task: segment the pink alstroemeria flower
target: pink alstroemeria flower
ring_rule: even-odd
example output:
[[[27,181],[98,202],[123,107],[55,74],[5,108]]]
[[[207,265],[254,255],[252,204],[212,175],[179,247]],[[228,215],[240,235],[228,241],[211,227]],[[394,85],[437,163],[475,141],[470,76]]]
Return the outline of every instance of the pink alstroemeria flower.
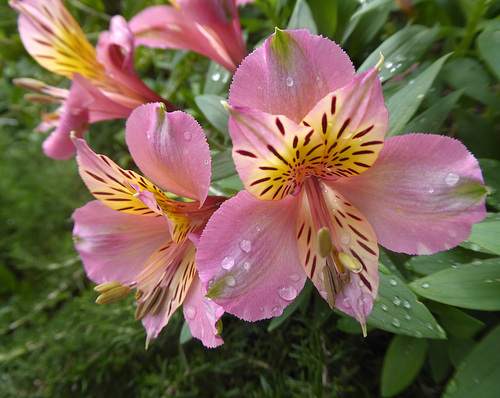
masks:
[[[237,7],[238,5],[248,3],[254,0],[170,0],[171,6],[164,5],[148,7],[132,18],[129,23],[132,31],[136,37],[136,44],[154,48],[169,49],[185,49],[196,52],[212,59],[231,72],[234,72],[243,59],[248,54],[243,40]]]
[[[216,347],[224,342],[218,334],[219,320],[224,310],[205,296],[206,291],[198,277],[195,261],[195,246],[208,219],[220,204],[224,198],[208,196],[211,173],[211,161],[209,147],[202,129],[190,115],[180,111],[166,113],[161,103],[143,105],[132,112],[126,124],[126,140],[134,161],[143,173],[155,181],[158,186],[133,171],[122,169],[104,155],[96,155],[82,139],[74,137],[80,174],[90,191],[97,199],[78,209],[73,213],[75,246],[82,258],[88,277],[98,284],[96,291],[102,293],[97,302],[103,304],[123,298],[135,288],[137,304],[136,319],[141,319],[147,332],[147,343],[158,335],[178,306],[183,304],[184,315],[193,336],[201,340],[206,347]],[[159,187],[191,201],[182,202],[169,198]]]
[[[28,53],[43,67],[52,72],[72,79],[70,90],[59,89],[31,79],[15,79],[17,84],[50,97],[45,100],[62,104],[56,112],[44,116],[44,122],[37,128],[41,131],[55,130],[42,145],[47,156],[57,159],[65,159],[74,156],[75,149],[70,137],[71,130],[81,137],[88,127],[88,123],[95,123],[103,120],[127,118],[132,110],[138,106],[149,102],[163,102],[168,110],[176,110],[175,106],[166,101],[146,86],[136,73],[133,59],[135,44],[133,35],[125,19],[120,16],[113,17],[110,24],[110,30],[101,33],[96,49],[89,43],[80,27],[60,0],[15,0],[10,2],[11,6],[20,12],[18,23],[21,39]],[[34,100],[44,100],[33,96]]]
[[[478,162],[459,141],[444,136],[413,134],[384,140],[388,124],[388,115],[377,73],[382,63],[357,76],[349,58],[334,42],[305,31],[278,31],[244,60],[234,76],[229,95],[230,133],[233,143],[233,157],[240,177],[246,189],[224,203],[209,221],[200,240],[196,258],[201,279],[209,289],[208,296],[228,312],[250,321],[277,316],[299,294],[308,276],[330,305],[356,318],[365,330],[365,319],[371,312],[378,288],[378,243],[394,251],[415,254],[429,254],[454,247],[469,236],[472,224],[485,217],[484,197],[486,192]]]

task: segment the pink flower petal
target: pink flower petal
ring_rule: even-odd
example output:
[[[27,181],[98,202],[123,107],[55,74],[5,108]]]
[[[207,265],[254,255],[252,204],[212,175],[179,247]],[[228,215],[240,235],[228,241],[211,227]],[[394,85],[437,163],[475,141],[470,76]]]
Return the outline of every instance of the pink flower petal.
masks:
[[[224,24],[231,23],[236,14],[236,8],[233,0],[176,0],[176,2],[184,13],[191,19],[198,23],[203,25],[216,24]]]
[[[159,103],[144,105],[134,110],[127,121],[126,130],[126,138],[129,149],[134,160],[143,173],[164,189],[184,197],[197,200],[202,204],[207,198],[211,175],[211,160],[209,147],[204,132],[193,117],[183,112],[166,113]]]
[[[324,150],[324,143],[320,134],[316,133],[309,127],[301,126],[284,116],[275,116],[255,109],[238,107],[229,109],[230,117],[229,128],[233,143],[233,158],[239,175],[246,189],[258,199],[269,200],[279,200],[295,190],[304,180],[307,174],[318,166],[312,162],[321,160]]]
[[[278,202],[258,200],[245,191],[240,191],[238,195],[224,203],[209,221],[200,240],[196,257],[200,278],[209,290],[208,296],[227,311],[245,320],[254,321],[281,315],[283,309],[297,297],[305,282],[306,276],[299,260],[296,241],[296,201],[290,196]]]
[[[75,222],[73,233],[76,248],[81,256],[87,274],[90,279],[99,284],[114,281],[125,282],[136,276],[153,252],[171,239],[167,222],[164,218],[141,217],[118,212],[108,208],[97,201],[92,201],[75,211],[72,217]]]
[[[224,313],[223,309],[213,301],[205,297],[206,289],[202,284],[198,276],[194,276],[191,286],[183,304],[183,308],[184,316],[190,328],[191,334],[196,338],[202,341],[205,347],[214,348],[223,344],[223,341],[219,334],[217,323]]]
[[[321,173],[316,172],[325,178],[337,178],[360,174],[375,162],[384,140],[388,125],[388,114],[383,98],[381,85],[377,75],[378,69],[374,67],[360,75],[356,75],[348,84],[323,98],[316,105],[304,118],[303,124],[311,127],[322,136],[325,141],[324,165]]]
[[[284,115],[299,124],[302,120],[321,98],[347,84],[352,78],[354,74],[354,68],[348,56],[338,45],[326,38],[312,35],[307,30],[291,31],[277,31],[264,44],[252,53],[242,62],[235,75],[230,89],[229,104],[233,106],[241,106],[253,108],[276,115]]]
[[[485,216],[484,196],[486,192],[480,169],[476,160],[459,141],[443,136],[415,134],[388,138],[378,158],[371,168],[361,175],[336,181],[331,185],[368,218],[376,233],[380,244],[394,251],[412,254],[430,254],[456,246],[470,235],[472,224],[481,221]]]

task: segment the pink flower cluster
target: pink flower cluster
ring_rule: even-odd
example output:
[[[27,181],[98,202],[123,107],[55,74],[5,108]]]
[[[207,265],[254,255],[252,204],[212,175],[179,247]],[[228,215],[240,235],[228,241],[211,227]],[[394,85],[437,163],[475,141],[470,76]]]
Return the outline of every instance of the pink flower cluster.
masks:
[[[407,254],[431,254],[454,247],[469,236],[472,225],[485,217],[485,188],[478,162],[459,141],[439,135],[412,134],[385,139],[389,120],[378,75],[383,60],[365,73],[357,74],[347,54],[334,42],[306,31],[277,31],[247,58],[236,8],[239,2],[233,0],[219,1],[177,0],[170,6],[157,6],[144,10],[127,23],[122,17],[113,18],[109,32],[102,32],[95,56],[92,47],[73,31],[71,50],[85,54],[85,68],[68,53],[68,42],[61,41],[72,21],[59,0],[24,0],[11,3],[21,11],[19,26],[26,48],[45,68],[74,79],[69,92],[41,85],[37,89],[61,101],[60,119],[44,147],[49,156],[67,158],[76,149],[80,175],[96,199],[73,213],[75,244],[90,279],[98,283],[99,303],[110,303],[135,291],[137,319],[141,319],[147,332],[147,342],[155,338],[181,303],[192,334],[210,348],[222,344],[220,318],[226,311],[250,322],[277,316],[298,296],[308,277],[328,304],[356,318],[364,330],[378,292],[378,245]],[[208,195],[211,176],[210,149],[202,129],[192,117],[156,95],[137,78],[133,64],[134,45],[189,49],[210,57],[235,74],[226,106],[236,169],[245,189],[230,199]],[[127,118],[126,140],[135,164],[150,180],[130,170],[122,169],[106,156],[95,154],[81,137],[87,123],[118,117]]]

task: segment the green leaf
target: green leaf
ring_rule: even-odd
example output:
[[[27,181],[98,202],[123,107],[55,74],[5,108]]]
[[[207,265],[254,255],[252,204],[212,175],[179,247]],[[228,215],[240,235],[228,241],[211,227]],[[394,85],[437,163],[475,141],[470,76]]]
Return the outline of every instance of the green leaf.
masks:
[[[500,326],[497,326],[481,341],[476,345],[459,368],[446,387],[443,398],[469,398],[473,397],[488,398],[496,398],[500,389]]]
[[[441,383],[448,375],[451,368],[451,362],[448,353],[447,340],[428,340],[429,346],[428,354],[428,358],[431,374],[433,378],[437,383]]]
[[[179,344],[182,345],[193,339],[189,326],[187,322],[184,322],[179,336]]]
[[[465,88],[465,94],[492,107],[496,108],[500,108],[500,100],[493,94],[491,86],[493,82],[488,73],[481,63],[477,60],[472,58],[463,57],[454,60],[447,64],[443,69],[442,77],[446,82],[456,89]]]
[[[422,368],[426,356],[427,348],[427,341],[424,339],[419,339],[406,336],[397,335],[392,340],[387,350],[383,364],[381,380],[381,395],[384,397],[392,397],[404,390],[411,384]]]
[[[389,113],[389,123],[388,132],[386,136],[389,137],[400,134],[403,130],[406,124],[411,118],[420,105],[425,95],[432,85],[434,80],[444,63],[451,54],[446,54],[433,63],[414,79],[410,81],[387,100],[387,106]]]
[[[357,74],[365,71],[374,66],[378,62],[381,52],[384,57],[385,61],[379,73],[379,77],[381,81],[386,81],[398,74],[406,70],[418,61],[436,39],[439,27],[431,28],[419,25],[413,25],[400,30],[386,40],[374,51],[369,56],[358,69]]]
[[[477,38],[476,43],[480,54],[489,68],[494,72],[500,81],[500,51],[497,50],[500,48],[500,21],[496,20],[489,20],[486,28]]]
[[[232,150],[225,150],[227,151],[220,152],[212,156],[212,165],[211,163],[212,171],[212,176],[211,178],[212,182],[227,178],[237,174],[234,163],[232,157]]]
[[[306,1],[302,0],[297,0],[296,4],[291,16],[288,24],[287,29],[305,29],[309,30],[313,34],[317,34],[318,30],[315,22],[310,8]]]
[[[435,314],[436,314],[440,324],[444,328],[448,335],[460,339],[473,338],[486,324],[463,311],[453,307],[435,302],[428,302],[428,308]]]
[[[449,94],[432,105],[427,109],[409,122],[404,129],[402,134],[406,134],[414,132],[432,133],[436,134],[440,133],[441,126],[455,105],[462,94],[464,90],[458,90]]]
[[[312,283],[305,283],[304,287],[298,297],[289,305],[285,308],[281,316],[272,318],[268,326],[268,333],[276,329],[288,319],[304,302],[309,301],[310,294],[312,290]]]
[[[330,0],[308,0],[308,3],[319,31],[323,35],[327,37],[332,37],[335,32],[337,27],[338,17],[338,3]]]
[[[427,256],[414,256],[404,265],[409,269],[422,275],[429,275],[437,272],[464,264],[467,264],[479,260],[494,258],[496,256],[471,250],[461,247],[455,247],[457,248]]]
[[[497,210],[500,210],[500,161],[492,159],[479,159],[479,162],[485,182],[486,186],[490,189],[490,194],[486,198],[487,204]]]
[[[426,307],[419,301],[414,293],[408,288],[404,282],[387,269],[384,265],[380,263],[379,268],[379,277],[380,281],[378,297],[374,304],[372,312],[367,319],[367,323],[381,329],[395,333],[422,338],[422,337],[433,338],[445,338],[446,334]]]
[[[200,109],[209,122],[217,129],[222,132],[228,134],[228,128],[229,114],[221,103],[221,101],[226,101],[226,98],[211,94],[205,94],[194,97],[196,104]]]
[[[470,264],[461,265],[456,268],[450,268],[436,273],[409,284],[410,288],[418,294],[426,298],[451,305],[465,308],[489,311],[500,310],[500,258],[485,260],[478,260]]]
[[[493,253],[500,254],[500,221],[488,221],[479,223],[473,225],[472,230],[471,236],[466,240],[469,242],[477,245]]]

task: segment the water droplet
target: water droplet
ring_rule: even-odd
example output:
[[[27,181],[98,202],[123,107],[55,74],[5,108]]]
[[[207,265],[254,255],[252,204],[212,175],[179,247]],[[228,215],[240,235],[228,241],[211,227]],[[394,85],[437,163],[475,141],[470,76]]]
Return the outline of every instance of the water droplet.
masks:
[[[459,181],[460,177],[455,173],[448,173],[446,177],[445,178],[445,183],[449,186],[453,186]]]
[[[424,94],[418,94],[417,97],[417,99],[420,99],[424,97]]]
[[[434,328],[432,324],[428,323],[426,325],[429,330],[433,330]]]
[[[404,300],[403,302],[403,306],[408,309],[412,308],[411,307],[411,305],[409,301],[408,300]]]
[[[206,160],[204,161],[205,165],[208,165],[210,163],[208,162],[210,161]]]
[[[412,318],[410,314],[405,314],[405,319],[409,320],[413,319]]]
[[[264,307],[260,306],[262,307],[259,307],[259,310],[262,311],[264,310]]]
[[[248,262],[244,262],[243,265],[243,267],[247,272],[250,268],[250,263]]]
[[[395,296],[393,300],[393,304],[397,306],[399,306],[401,303],[401,299],[397,296]]]
[[[364,282],[361,280],[359,280],[359,283],[358,283],[360,287],[363,287],[364,286]]]
[[[343,303],[344,307],[347,308],[351,308],[351,306],[350,299],[348,298],[344,298]]]
[[[321,78],[319,77],[317,77],[315,83],[318,88],[321,88],[323,86],[323,82]]]
[[[294,82],[293,78],[289,77],[286,80],[286,85],[289,87],[293,86]]]
[[[397,70],[396,69],[395,67],[391,69],[390,72],[393,73]]]
[[[250,252],[252,246],[250,241],[248,240],[243,240],[240,242],[240,246],[241,250],[245,252],[246,253]]]
[[[230,74],[226,74],[228,73],[224,74],[222,82],[223,84],[227,83],[230,77]]]
[[[388,69],[392,68],[393,64],[392,62],[388,62],[386,65],[387,70]]]
[[[298,282],[301,278],[299,274],[294,273],[289,275],[289,279],[293,282]]]
[[[297,296],[297,291],[293,286],[289,286],[287,287],[283,287],[277,290],[278,295],[285,300],[290,301],[294,300]]]
[[[226,257],[222,260],[221,264],[222,268],[227,269],[225,270],[230,270],[234,265],[234,259],[230,257]]]
[[[259,232],[261,231],[261,228],[257,226],[255,229],[258,233]]]
[[[484,280],[484,282],[489,284],[493,283],[493,280],[489,279],[485,279],[487,280]]]
[[[414,84],[415,80],[414,81],[413,79],[409,81],[408,84],[409,85],[410,85]]]
[[[393,326],[398,327],[402,326],[401,325],[400,321],[398,320],[400,319],[394,318],[393,318],[392,322],[391,322]]]
[[[426,187],[427,192],[429,193],[433,193],[435,189],[431,186],[427,186],[429,187]]]
[[[218,81],[220,79],[221,75],[219,72],[214,72],[216,73],[212,74],[211,79],[214,81]]]
[[[415,331],[415,336],[419,338],[423,337],[423,334],[419,331]]]
[[[227,286],[232,287],[234,287],[236,284],[236,280],[234,276],[230,275],[226,278],[226,282]]]
[[[387,311],[388,309],[387,305],[383,304],[381,304],[381,307],[383,311]]]
[[[186,141],[190,141],[191,139],[191,132],[188,131],[184,133],[184,137]]]
[[[190,319],[188,320],[192,320],[196,317],[196,313],[197,313],[196,307],[192,306],[187,306],[184,311],[185,313],[186,318]]]
[[[425,288],[426,289],[430,287],[430,284],[426,282],[422,284],[422,288]]]
[[[151,140],[152,138],[152,132],[148,130],[147,132],[146,130],[146,135],[147,139]]]
[[[351,239],[351,238],[350,234],[344,233],[342,233],[340,237],[340,240],[342,244],[347,245],[350,243]]]
[[[396,286],[397,285],[397,281],[396,280],[391,278],[389,281],[389,282],[392,286]]]
[[[283,313],[283,309],[282,307],[277,305],[278,306],[273,307],[271,310],[270,314],[273,316],[279,316]]]
[[[448,384],[446,388],[445,393],[449,395],[454,394],[458,389],[458,384],[455,378],[448,383]]]

